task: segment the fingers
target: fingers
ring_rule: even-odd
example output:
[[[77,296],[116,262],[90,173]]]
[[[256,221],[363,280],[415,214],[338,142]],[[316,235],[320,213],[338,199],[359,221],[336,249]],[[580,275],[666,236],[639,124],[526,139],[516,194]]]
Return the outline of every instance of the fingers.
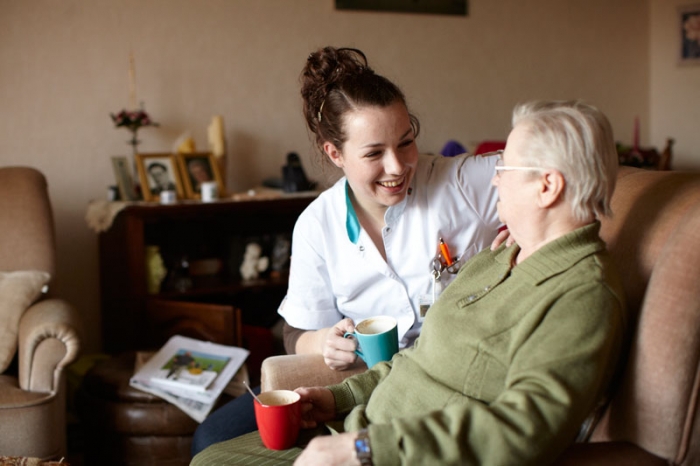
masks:
[[[344,351],[335,349],[329,349],[323,353],[324,361],[328,367],[334,370],[344,370],[353,365],[357,358],[357,355],[353,352]]]
[[[336,324],[333,328],[339,330],[341,336],[346,332],[354,332],[354,325],[353,321],[349,318],[345,318]]]
[[[337,323],[327,334],[326,340],[322,352],[326,365],[332,369],[337,370],[342,370],[346,369],[356,361],[357,355],[353,352],[357,349],[357,344],[354,338],[344,338],[345,332],[354,332],[354,325],[351,319],[346,318]]]
[[[499,232],[491,244],[490,249],[494,250],[501,246],[506,241],[506,246],[510,246],[515,241],[510,237],[510,233],[507,228]]]
[[[335,401],[332,393],[326,387],[301,387],[294,390],[300,395],[301,401],[301,426],[304,428],[313,428],[317,426],[318,422],[324,422],[331,419],[335,416]]]

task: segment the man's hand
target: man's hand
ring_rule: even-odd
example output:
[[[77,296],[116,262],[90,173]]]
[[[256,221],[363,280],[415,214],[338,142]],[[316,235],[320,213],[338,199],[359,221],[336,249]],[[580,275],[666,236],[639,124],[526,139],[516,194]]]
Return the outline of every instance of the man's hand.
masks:
[[[492,251],[496,249],[502,245],[505,241],[506,247],[511,246],[515,241],[510,234],[509,229],[505,228],[499,232],[495,239],[493,241],[490,247]]]
[[[357,433],[351,432],[335,435],[331,435],[315,437],[308,445],[294,463],[295,466],[360,466],[360,462],[357,458],[354,445]]]
[[[300,387],[294,391],[300,395],[302,417],[301,424],[301,428],[315,428],[318,424],[333,420],[336,416],[335,400],[331,391],[325,387]]]
[[[336,370],[344,370],[349,368],[356,360],[357,356],[354,352],[357,347],[356,340],[349,338],[342,338],[346,332],[354,332],[354,325],[351,319],[345,318],[329,329],[326,335],[326,339],[323,345],[322,353],[324,361],[329,368]]]

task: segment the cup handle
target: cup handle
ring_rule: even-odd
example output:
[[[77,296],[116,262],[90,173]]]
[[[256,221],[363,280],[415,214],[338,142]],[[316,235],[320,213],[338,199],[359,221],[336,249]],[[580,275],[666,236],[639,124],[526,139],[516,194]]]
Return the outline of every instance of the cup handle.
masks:
[[[359,342],[355,336],[356,335],[352,332],[345,332],[343,338],[352,338],[356,340],[358,349],[357,349],[353,352],[360,357],[366,362],[365,358],[362,352],[360,351],[359,347]]]

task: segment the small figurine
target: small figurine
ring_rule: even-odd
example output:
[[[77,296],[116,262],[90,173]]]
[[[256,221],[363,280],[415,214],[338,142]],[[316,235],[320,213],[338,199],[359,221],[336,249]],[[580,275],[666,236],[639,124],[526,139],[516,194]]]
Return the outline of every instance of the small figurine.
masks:
[[[281,276],[281,273],[289,268],[291,241],[283,235],[279,235],[276,237],[271,256],[271,276],[277,277]]]
[[[259,274],[267,269],[269,264],[269,258],[266,256],[262,256],[262,247],[256,243],[249,243],[246,247],[242,263],[240,267],[240,271],[241,275],[244,280],[249,280],[258,278]]]

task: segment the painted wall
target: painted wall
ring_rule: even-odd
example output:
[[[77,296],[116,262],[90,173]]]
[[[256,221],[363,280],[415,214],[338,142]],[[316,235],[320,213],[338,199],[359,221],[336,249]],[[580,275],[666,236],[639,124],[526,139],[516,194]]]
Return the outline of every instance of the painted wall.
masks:
[[[214,114],[222,114],[226,128],[229,189],[240,192],[259,184],[264,177],[279,176],[287,151],[297,151],[311,176],[320,179],[312,163],[313,153],[300,111],[298,75],[310,50],[327,44],[363,48],[375,69],[400,84],[423,125],[419,145],[423,151],[438,152],[449,138],[470,145],[482,139],[505,139],[513,104],[533,98],[582,98],[601,107],[609,116],[619,140],[630,143],[635,116],[640,116],[642,144],[661,145],[671,129],[670,112],[680,124],[692,113],[684,90],[673,91],[677,102],[668,105],[661,89],[681,79],[657,68],[676,67],[657,58],[656,36],[668,36],[673,9],[660,0],[569,0],[471,0],[469,17],[335,11],[333,0],[29,0],[0,0],[0,165],[32,164],[48,176],[56,218],[59,266],[56,289],[78,307],[86,322],[86,351],[100,349],[97,235],[87,227],[84,217],[89,200],[105,197],[106,187],[114,182],[109,156],[129,154],[128,131],[114,128],[108,114],[128,105],[128,57],[131,49],[135,56],[137,97],[161,126],[140,131],[141,152],[168,151],[179,134],[190,131],[200,149],[206,149],[206,127]],[[700,165],[700,155],[685,142],[698,136],[686,128],[675,132],[685,165]],[[652,11],[661,15],[650,24],[650,2]],[[651,105],[665,114],[650,116]]]
[[[673,167],[677,169],[698,169],[700,165],[700,80],[700,62],[688,65],[679,64],[681,32],[679,9],[689,4],[698,6],[698,2],[673,0],[652,0],[650,6],[650,121],[650,138],[658,144],[668,137],[675,138]]]

